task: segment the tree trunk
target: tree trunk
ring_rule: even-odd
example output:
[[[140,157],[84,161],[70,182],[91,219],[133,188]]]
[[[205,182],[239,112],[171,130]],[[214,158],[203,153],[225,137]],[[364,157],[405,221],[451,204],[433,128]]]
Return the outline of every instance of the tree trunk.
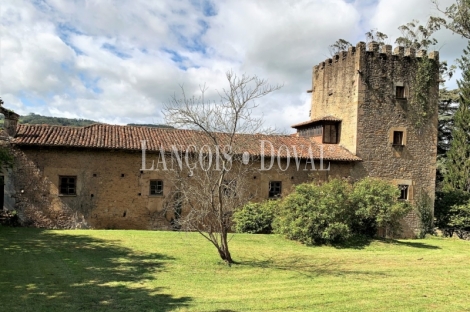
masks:
[[[227,237],[227,233],[224,228],[223,233],[221,233],[221,245],[218,249],[219,254],[222,260],[224,260],[229,266],[234,263],[233,258],[232,260],[230,252],[229,250]]]

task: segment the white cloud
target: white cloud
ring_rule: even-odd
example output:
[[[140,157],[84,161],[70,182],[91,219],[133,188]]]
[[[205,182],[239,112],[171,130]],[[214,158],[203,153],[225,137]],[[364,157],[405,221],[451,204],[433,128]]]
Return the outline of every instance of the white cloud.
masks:
[[[347,1],[335,0],[290,0],[276,2],[243,0],[237,1],[222,0],[211,4],[207,1],[170,1],[120,0],[86,1],[44,0],[40,1],[4,0],[0,9],[0,24],[2,36],[0,44],[0,91],[5,104],[23,114],[31,112],[52,115],[84,118],[113,123],[148,122],[163,122],[161,114],[162,105],[183,86],[188,95],[195,94],[204,82],[209,88],[208,95],[213,98],[225,85],[225,72],[231,69],[237,73],[245,73],[267,79],[272,83],[285,85],[282,89],[260,101],[257,114],[265,118],[266,124],[287,130],[291,124],[308,119],[309,97],[305,92],[311,85],[311,71],[313,66],[329,57],[328,46],[341,37],[351,41],[362,39],[365,31],[371,28],[377,28],[395,38],[398,34],[397,26],[413,19],[425,20],[434,12],[430,0],[366,0]],[[453,59],[458,56],[465,43],[459,38],[441,30],[438,34],[442,58]]]

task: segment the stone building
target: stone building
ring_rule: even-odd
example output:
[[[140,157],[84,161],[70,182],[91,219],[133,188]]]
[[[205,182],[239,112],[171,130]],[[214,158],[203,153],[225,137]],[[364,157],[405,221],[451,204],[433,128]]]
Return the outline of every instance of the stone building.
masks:
[[[439,87],[438,60],[438,52],[429,53],[396,47],[392,53],[392,46],[386,45],[380,49],[378,44],[370,43],[367,48],[365,43],[361,42],[350,48],[321,63],[313,68],[312,90],[307,91],[312,93],[311,108],[311,120],[292,126],[298,130],[298,135],[312,137],[315,142],[327,144],[339,144],[363,160],[355,163],[351,169],[351,176],[356,179],[367,176],[389,180],[400,188],[402,200],[414,200],[420,194],[425,194],[433,202],[435,190],[435,181],[437,146],[437,127],[438,121],[437,106]],[[419,222],[415,214],[411,213],[406,219],[408,228],[416,229]],[[424,74],[428,76],[428,84],[423,88],[416,76]],[[427,101],[425,107],[413,100],[418,96]],[[430,64],[426,72],[423,64]]]
[[[368,176],[386,179],[400,187],[402,200],[413,200],[421,190],[433,199],[434,193],[437,137],[437,81],[424,91],[430,107],[424,123],[417,125],[412,100],[415,93],[415,78],[425,54],[397,47],[393,52],[391,46],[385,46],[381,49],[375,44],[359,44],[314,67],[312,81],[311,119],[293,126],[298,132],[293,135],[238,135],[240,153],[245,152],[255,159],[251,165],[256,170],[245,181],[255,193],[255,199],[260,200],[285,195],[295,184],[334,177],[359,179]],[[17,125],[13,132],[10,125],[11,141],[30,173],[16,180],[16,206],[50,202],[55,209],[66,207],[84,213],[89,224],[96,228],[169,229],[172,218],[165,214],[164,206],[172,191],[172,181],[163,170],[146,170],[152,166],[150,160],[176,152],[173,146],[179,146],[182,153],[189,146],[203,146],[207,140],[202,133],[189,130],[107,125],[94,125],[86,127],[67,127],[40,125]],[[407,237],[416,229],[418,220],[414,214],[409,214],[404,223]],[[265,171],[261,161],[268,163],[272,157],[280,158],[279,163]],[[428,55],[431,62],[437,64],[438,54],[434,51]],[[142,161],[142,141],[146,142],[146,160]],[[271,149],[261,150],[269,142]],[[291,158],[297,154],[298,164]]]

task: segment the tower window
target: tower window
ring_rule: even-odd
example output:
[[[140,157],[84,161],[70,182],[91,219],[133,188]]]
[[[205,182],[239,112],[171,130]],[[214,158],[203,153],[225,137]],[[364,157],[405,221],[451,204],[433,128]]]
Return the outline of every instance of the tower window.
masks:
[[[338,140],[337,141],[338,133],[338,125],[336,124],[326,124],[325,126],[324,124],[323,143],[325,143],[336,144]]]
[[[277,198],[281,196],[282,190],[282,182],[280,181],[270,181],[269,184],[269,198]]]
[[[405,97],[405,87],[403,86],[396,86],[396,98],[399,99],[404,99]]]
[[[396,146],[403,146],[403,131],[393,131],[393,145]]]
[[[408,200],[408,197],[409,185],[398,185],[398,187],[400,191],[400,195],[399,199],[402,200]]]

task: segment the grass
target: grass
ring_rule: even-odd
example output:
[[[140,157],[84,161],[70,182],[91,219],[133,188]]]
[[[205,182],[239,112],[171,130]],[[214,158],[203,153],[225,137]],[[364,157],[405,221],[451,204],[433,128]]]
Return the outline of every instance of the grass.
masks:
[[[94,230],[58,231],[0,227],[0,302],[4,311],[229,311],[310,311],[321,310],[344,311],[470,311],[470,242],[452,239],[432,238],[422,240],[374,241],[339,247],[307,247],[274,235],[235,235],[231,242],[232,254],[239,264],[228,267],[219,259],[214,248],[196,233]]]

